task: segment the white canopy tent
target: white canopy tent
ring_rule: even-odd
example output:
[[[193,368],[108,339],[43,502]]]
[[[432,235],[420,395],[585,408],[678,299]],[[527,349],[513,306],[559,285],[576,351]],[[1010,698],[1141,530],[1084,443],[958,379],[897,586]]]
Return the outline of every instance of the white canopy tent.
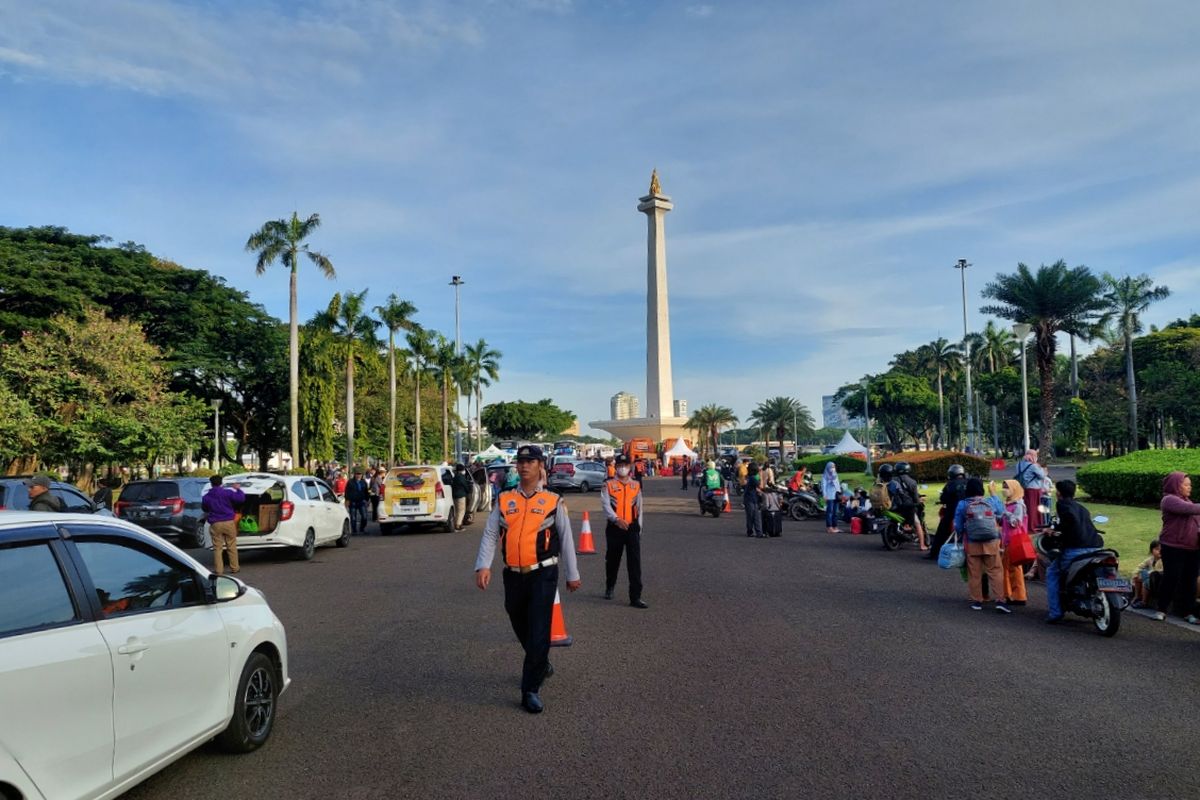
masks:
[[[855,439],[847,429],[842,439],[835,447],[832,452],[836,454],[866,453],[866,448]]]
[[[685,457],[693,459],[698,458],[698,454],[686,445],[685,441],[682,437],[677,439],[674,445],[667,451],[663,455],[664,462],[668,462],[672,457]]]
[[[498,458],[508,459],[508,455],[505,450],[498,449],[494,443],[486,449],[477,454],[476,459],[486,462],[490,462]]]

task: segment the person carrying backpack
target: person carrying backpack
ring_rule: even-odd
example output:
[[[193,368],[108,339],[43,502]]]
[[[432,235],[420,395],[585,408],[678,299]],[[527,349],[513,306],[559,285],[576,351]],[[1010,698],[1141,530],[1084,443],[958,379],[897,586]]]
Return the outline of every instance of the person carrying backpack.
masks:
[[[894,475],[892,465],[884,464],[879,467],[876,480],[869,493],[870,504],[876,515],[891,509],[892,503],[889,487]]]
[[[1011,613],[1003,596],[1004,578],[1001,557],[1001,531],[995,505],[986,498],[982,479],[970,478],[967,482],[965,498],[959,502],[954,514],[954,531],[964,538],[971,610],[982,610],[984,599],[982,582],[985,572],[992,592],[995,596],[995,610],[1000,613]]]
[[[916,481],[911,475],[911,467],[908,462],[901,461],[896,464],[894,470],[895,477],[888,485],[888,489],[891,496],[892,510],[904,517],[906,523],[917,532],[919,545],[922,551],[929,550],[926,538],[926,534],[918,513],[918,506],[920,502],[919,486]]]

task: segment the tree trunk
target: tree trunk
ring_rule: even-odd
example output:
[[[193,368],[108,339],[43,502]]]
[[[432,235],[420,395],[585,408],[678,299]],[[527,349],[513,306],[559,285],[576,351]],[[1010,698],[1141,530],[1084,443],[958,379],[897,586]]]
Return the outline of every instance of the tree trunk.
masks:
[[[415,391],[414,402],[414,424],[413,459],[415,463],[420,464],[422,460],[421,411],[420,395],[421,385],[421,366],[418,360],[414,378]]]
[[[1053,331],[1038,330],[1037,335],[1037,362],[1041,394],[1040,401],[1040,413],[1041,429],[1039,433],[1039,448],[1051,447],[1047,459],[1052,454],[1055,413],[1055,397],[1054,372],[1056,345]]]
[[[1127,318],[1126,320],[1124,336],[1126,361],[1126,379],[1129,402],[1130,448],[1131,452],[1139,450],[1139,442],[1137,418],[1137,395],[1132,346],[1132,332]]]
[[[481,386],[477,381],[475,389],[476,397],[476,422],[477,452],[482,450],[481,401],[482,403]]]
[[[395,455],[396,431],[397,385],[395,363],[394,331],[389,329],[388,353],[389,359],[389,444],[388,467],[395,466],[396,460]]]
[[[1070,363],[1071,367],[1070,372],[1071,392],[1073,398],[1078,398],[1080,394],[1078,372],[1078,362],[1076,350],[1076,342],[1074,333],[1069,335],[1070,353]]]
[[[937,440],[938,448],[942,449],[945,439],[945,422],[944,405],[943,382],[942,372],[939,368],[938,375],[939,423]]]
[[[347,459],[347,467],[352,470],[355,462],[354,444],[355,428],[354,387],[353,346],[348,341],[347,348],[346,385],[346,395]]]
[[[291,262],[289,309],[290,318],[289,325],[289,393],[290,415],[290,443],[292,463],[297,465],[299,457],[299,423],[298,400],[299,364],[299,349],[297,285],[296,248],[292,247]]]

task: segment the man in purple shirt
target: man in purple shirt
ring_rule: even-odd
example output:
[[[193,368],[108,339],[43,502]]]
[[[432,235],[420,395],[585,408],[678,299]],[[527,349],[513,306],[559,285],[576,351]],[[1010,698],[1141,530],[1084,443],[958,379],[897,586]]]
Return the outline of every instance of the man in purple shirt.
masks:
[[[222,485],[222,476],[216,474],[210,478],[211,487],[202,500],[202,508],[205,512],[210,528],[214,554],[214,573],[220,575],[224,572],[222,552],[227,549],[230,571],[236,574],[239,570],[237,542],[236,508],[241,506],[245,499],[245,493],[239,489],[231,489]]]

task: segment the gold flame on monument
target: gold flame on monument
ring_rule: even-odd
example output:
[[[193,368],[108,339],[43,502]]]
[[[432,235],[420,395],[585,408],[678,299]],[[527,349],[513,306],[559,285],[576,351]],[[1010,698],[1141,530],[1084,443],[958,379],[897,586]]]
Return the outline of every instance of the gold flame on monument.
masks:
[[[652,170],[649,193],[651,195],[661,195],[661,187],[657,173],[656,168]]]

